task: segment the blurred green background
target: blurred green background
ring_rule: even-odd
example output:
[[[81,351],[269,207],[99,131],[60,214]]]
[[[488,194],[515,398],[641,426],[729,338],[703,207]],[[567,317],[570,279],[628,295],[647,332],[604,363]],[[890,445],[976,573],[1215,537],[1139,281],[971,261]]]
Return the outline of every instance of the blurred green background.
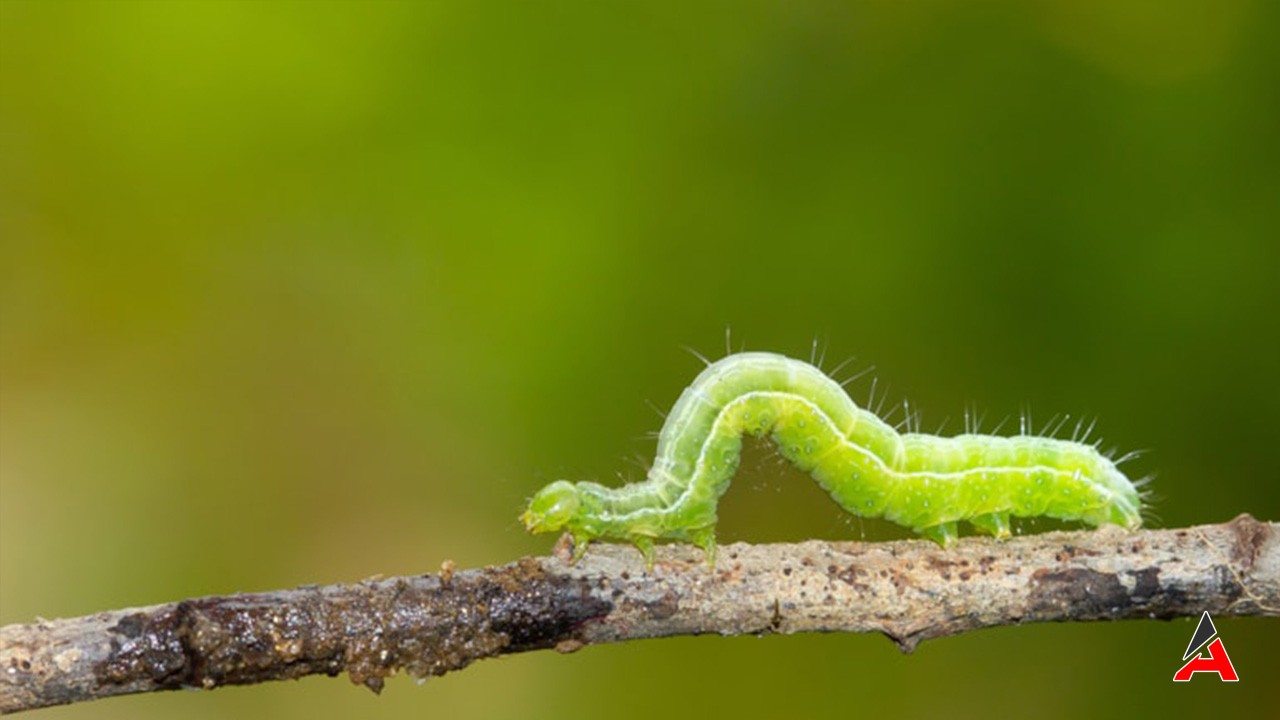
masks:
[[[1264,2],[804,2],[626,3],[20,2],[0,1],[0,624],[229,592],[433,571],[447,558],[465,568],[548,551],[554,538],[526,536],[514,520],[526,497],[549,479],[640,479],[664,410],[702,366],[683,346],[719,357],[728,326],[735,346],[808,357],[816,337],[830,365],[855,355],[854,370],[875,365],[880,390],[957,433],[966,406],[997,420],[1029,409],[1037,427],[1058,411],[1097,419],[1107,446],[1151,449],[1133,471],[1156,474],[1158,526],[1224,521],[1243,511],[1280,520],[1275,444],[1280,413],[1280,44],[1280,5]],[[45,712],[41,717],[691,717],[756,715],[985,717],[1017,708],[1046,718],[1219,711],[1227,704],[1264,715],[1280,708],[1265,679],[1280,673],[1280,624],[1220,618],[1218,626],[1243,682],[1171,684],[1194,621],[1009,627],[927,643],[908,657],[880,636],[688,638],[489,660],[421,687],[397,677],[379,698],[340,679],[127,698]],[[808,481],[757,446],[722,506],[721,541],[900,538],[897,528],[845,517]]]

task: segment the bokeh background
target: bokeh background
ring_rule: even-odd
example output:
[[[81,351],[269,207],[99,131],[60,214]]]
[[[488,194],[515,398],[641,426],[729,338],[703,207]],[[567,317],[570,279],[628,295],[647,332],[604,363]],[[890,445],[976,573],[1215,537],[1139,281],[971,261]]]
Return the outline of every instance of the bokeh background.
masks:
[[[1151,449],[1133,471],[1154,474],[1158,526],[1224,521],[1241,512],[1280,519],[1276,434],[1280,424],[1280,52],[1280,5],[1261,1],[831,2],[24,2],[0,1],[0,624],[222,593],[433,571],[447,558],[466,568],[548,551],[554,538],[526,536],[514,520],[526,497],[549,479],[640,479],[660,415],[702,366],[683,346],[716,358],[726,345],[809,357],[816,339],[829,367],[852,356],[851,372],[875,365],[879,393],[958,433],[966,408],[988,417],[1094,417],[1107,446]],[[1009,627],[926,643],[909,657],[875,635],[673,639],[491,660],[419,687],[400,676],[378,697],[339,678],[128,698],[41,713],[46,718],[390,717],[921,716],[976,717],[1031,710],[1041,718],[1279,710],[1280,624],[1220,618],[1217,625],[1244,681],[1171,684],[1194,621]],[[900,529],[844,517],[814,485],[757,446],[722,506],[721,540],[891,539]],[[871,375],[852,387],[866,399]]]

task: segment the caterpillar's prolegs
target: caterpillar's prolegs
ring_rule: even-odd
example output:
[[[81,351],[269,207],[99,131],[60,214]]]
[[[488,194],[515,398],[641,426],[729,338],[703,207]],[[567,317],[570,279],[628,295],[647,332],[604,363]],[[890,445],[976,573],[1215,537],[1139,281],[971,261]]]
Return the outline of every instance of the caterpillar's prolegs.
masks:
[[[988,533],[1000,541],[1011,537],[1010,518],[1008,513],[990,513],[973,517],[969,521],[976,529]]]
[[[947,522],[923,528],[920,532],[923,537],[933,540],[943,547],[949,547],[958,537],[958,528],[956,522]]]

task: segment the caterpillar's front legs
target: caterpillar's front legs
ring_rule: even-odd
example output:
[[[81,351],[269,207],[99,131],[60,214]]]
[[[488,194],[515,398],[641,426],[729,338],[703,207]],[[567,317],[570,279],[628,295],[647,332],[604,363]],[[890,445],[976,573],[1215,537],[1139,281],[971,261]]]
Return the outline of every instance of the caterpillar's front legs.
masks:
[[[576,564],[585,554],[591,539],[585,535],[573,534],[573,552],[570,560],[570,564]]]
[[[630,539],[644,557],[647,570],[652,570],[654,565],[654,543],[653,538],[641,535],[633,535]]]
[[[708,570],[714,570],[716,551],[716,545],[713,526],[703,529],[694,531],[689,535],[692,542],[703,549],[706,561],[708,566]]]

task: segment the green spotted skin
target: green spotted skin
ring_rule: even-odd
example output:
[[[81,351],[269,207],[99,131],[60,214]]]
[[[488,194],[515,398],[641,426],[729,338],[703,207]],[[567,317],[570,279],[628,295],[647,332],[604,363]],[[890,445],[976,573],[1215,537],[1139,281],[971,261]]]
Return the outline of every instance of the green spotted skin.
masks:
[[[570,531],[579,557],[593,538],[633,541],[651,560],[653,539],[691,540],[705,547],[712,558],[717,505],[737,470],[744,435],[770,436],[782,456],[808,474],[846,511],[863,517],[886,518],[947,546],[956,536],[956,522],[965,520],[981,531],[1003,538],[1009,536],[1009,518],[1043,516],[1095,525],[1110,523],[1132,528],[1141,525],[1141,498],[1133,483],[1092,445],[1038,436],[1002,437],[972,434],[949,437],[899,432],[868,410],[859,408],[838,383],[810,364],[776,354],[755,352],[732,355],[708,366],[680,396],[660,433],[656,458],[646,480],[612,489],[592,482],[554,482],[535,495],[522,519],[531,532]]]

